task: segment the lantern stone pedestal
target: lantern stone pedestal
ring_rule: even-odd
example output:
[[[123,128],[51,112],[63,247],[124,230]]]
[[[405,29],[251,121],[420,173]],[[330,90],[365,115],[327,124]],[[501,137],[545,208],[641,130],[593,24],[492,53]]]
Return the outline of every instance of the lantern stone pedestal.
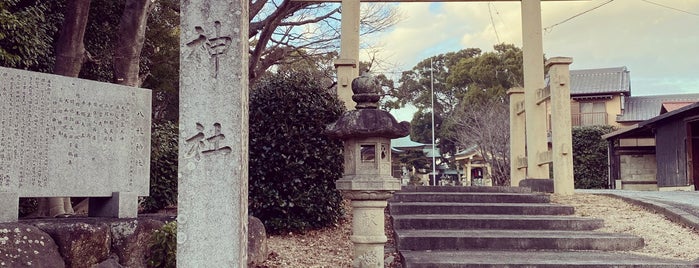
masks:
[[[395,191],[400,190],[400,180],[391,176],[391,153],[390,140],[396,138],[407,136],[410,131],[410,124],[406,122],[398,123],[395,118],[386,111],[378,110],[379,91],[380,87],[377,81],[365,74],[352,81],[353,98],[357,103],[356,110],[349,111],[343,114],[339,120],[327,127],[327,135],[344,140],[344,176],[336,182],[336,188],[342,191],[344,197],[350,200],[353,211],[352,233],[351,240],[354,246],[353,255],[353,267],[384,267],[384,245],[387,240],[384,229],[384,211],[387,205],[387,201]]]

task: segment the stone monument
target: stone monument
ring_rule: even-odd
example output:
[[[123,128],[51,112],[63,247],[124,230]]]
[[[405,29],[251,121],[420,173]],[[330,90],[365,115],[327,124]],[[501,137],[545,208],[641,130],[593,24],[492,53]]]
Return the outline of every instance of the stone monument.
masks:
[[[344,176],[336,182],[337,189],[341,190],[344,196],[351,200],[353,211],[352,234],[351,239],[354,245],[353,256],[353,267],[384,267],[384,245],[387,241],[384,231],[384,211],[387,205],[387,201],[392,195],[394,191],[401,189],[401,181],[391,176],[391,153],[390,140],[396,138],[407,136],[410,131],[410,124],[406,122],[398,123],[394,117],[387,112],[378,109],[380,86],[377,81],[366,73],[352,81],[353,100],[357,102],[356,109],[344,113],[338,121],[328,126],[327,135],[344,140]]]
[[[0,67],[0,204],[0,222],[17,221],[19,197],[58,197],[81,196],[90,198],[89,216],[98,216],[125,218],[137,216],[138,196],[147,196],[149,192],[150,154],[151,90],[75,78]]]
[[[247,247],[248,119],[248,1],[222,1],[182,0],[181,4],[180,67],[180,95],[178,196],[177,267],[243,267],[247,266],[246,251]]]

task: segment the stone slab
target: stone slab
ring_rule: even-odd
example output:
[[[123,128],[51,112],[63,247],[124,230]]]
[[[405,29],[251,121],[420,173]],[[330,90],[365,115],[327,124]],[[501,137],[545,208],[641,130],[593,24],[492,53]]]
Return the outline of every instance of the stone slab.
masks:
[[[102,217],[125,218],[136,218],[138,209],[138,195],[126,192],[116,192],[110,197],[96,197],[90,199],[88,211],[88,215],[92,217]]]
[[[574,207],[547,203],[458,203],[436,202],[390,202],[390,211],[392,215],[427,214],[484,214],[507,215],[570,215],[574,214]]]
[[[531,193],[531,190],[528,188],[517,187],[503,186],[424,186],[409,185],[405,186],[402,186],[401,191],[410,192],[489,192],[512,193]]]
[[[604,227],[604,222],[600,219],[553,215],[555,216],[527,215],[480,215],[476,214],[468,215],[424,215],[416,214],[414,215],[393,215],[393,227],[396,229],[448,229],[452,230],[471,229],[510,230],[570,230],[574,231],[595,230]]]
[[[532,192],[549,193],[553,193],[554,191],[554,180],[552,179],[540,179],[526,178],[528,179],[521,180],[519,183],[519,187],[523,187],[530,188]]]
[[[492,193],[486,192],[398,192],[393,196],[393,201],[406,202],[444,202],[477,203],[548,203],[550,199],[548,195],[525,193],[500,193],[496,192]]]
[[[0,207],[0,221],[17,221],[18,197],[98,197],[111,198],[115,192],[129,195],[134,199],[127,202],[136,204],[138,196],[147,196],[149,192],[150,154],[151,90],[75,78],[0,67],[0,140],[0,197],[7,206]],[[122,197],[116,205],[117,213],[109,216],[124,215],[136,216],[137,206],[119,207],[125,201]]]
[[[529,250],[602,250],[607,251],[634,250],[642,248],[644,244],[643,238],[627,234],[606,233],[589,231],[514,230],[395,230],[397,245],[400,250],[441,250],[474,249]]]
[[[109,197],[114,192],[130,192],[143,196],[148,195],[149,187],[151,90],[61,76],[0,67],[0,149],[0,192],[18,193],[19,197],[51,197],[58,196]]]
[[[568,267],[639,267],[657,268],[662,267],[696,267],[692,263],[678,260],[664,259],[619,252],[579,251],[566,252],[562,251],[408,251],[402,253],[404,267],[420,268],[427,267],[441,267],[445,268],[458,267],[545,267],[549,268]]]
[[[0,209],[0,222],[6,221],[13,222],[18,220],[18,216],[19,196],[16,192],[0,192],[0,204],[3,204],[4,209]]]

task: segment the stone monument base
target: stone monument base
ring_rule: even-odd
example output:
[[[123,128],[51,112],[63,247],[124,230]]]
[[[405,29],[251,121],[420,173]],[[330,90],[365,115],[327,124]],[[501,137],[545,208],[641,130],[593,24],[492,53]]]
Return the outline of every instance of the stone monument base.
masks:
[[[528,178],[519,182],[519,187],[530,187],[533,192],[552,193],[554,192],[554,180],[552,179],[540,179]]]
[[[14,252],[10,258],[1,258],[7,267],[92,267],[99,264],[116,263],[124,267],[147,267],[147,262],[152,234],[167,222],[174,221],[174,216],[155,215],[128,219],[73,217],[69,218],[59,218],[21,219],[17,222],[5,223],[0,223],[0,239],[6,239],[8,243],[0,243],[0,252]]]
[[[175,220],[175,215],[151,214],[144,214],[136,218],[125,219],[80,217],[21,219],[16,222],[0,223],[0,241],[6,240],[0,247],[2,267],[53,267],[57,268],[74,267],[147,267],[147,258],[150,254],[150,244],[153,233],[167,223]],[[249,260],[248,266],[262,265],[269,253],[266,240],[266,233],[264,227],[259,219],[250,216],[250,221],[248,255],[253,257]],[[7,252],[14,254],[7,258]]]

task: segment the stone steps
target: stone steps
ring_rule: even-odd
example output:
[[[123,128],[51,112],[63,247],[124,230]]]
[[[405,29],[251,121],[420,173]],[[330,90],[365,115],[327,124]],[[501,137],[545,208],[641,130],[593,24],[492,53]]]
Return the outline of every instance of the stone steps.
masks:
[[[574,214],[574,207],[568,206],[545,203],[459,203],[437,202],[390,202],[389,206],[392,215],[421,214],[483,214],[506,215],[570,215]]]
[[[467,192],[472,193],[476,192],[491,193],[530,193],[532,192],[530,188],[522,187],[495,186],[436,186],[403,186],[402,189],[403,192]]]
[[[408,250],[450,250],[479,249],[486,250],[490,249],[503,250],[603,250],[607,251],[628,250],[635,250],[644,247],[643,238],[626,234],[615,234],[586,231],[512,230],[396,230],[396,244],[399,249]]]
[[[559,251],[433,251],[429,252],[423,251],[406,251],[401,253],[406,263],[405,268],[451,268],[474,267],[528,267],[552,268],[567,267],[574,267],[589,268],[593,267],[640,268],[685,268],[694,267],[696,265],[681,261],[654,258],[645,256],[627,254],[618,252],[585,251],[581,252]]]
[[[603,226],[602,220],[570,216],[574,213],[574,207],[551,204],[548,195],[528,192],[517,187],[459,187],[404,187],[403,191],[397,192],[389,202],[389,210],[392,216],[396,248],[403,258],[403,267],[619,267],[695,267],[687,262],[650,258],[622,252],[608,252],[640,249],[645,245],[642,238],[627,234],[613,234],[593,231]]]
[[[424,230],[428,229],[449,230],[478,229],[523,230],[577,230],[575,231],[595,230],[604,227],[604,220],[565,216],[537,215],[481,215],[477,214],[469,215],[446,215],[417,214],[413,215],[397,215],[393,217],[393,227],[397,229],[414,230]]]
[[[396,202],[440,202],[463,203],[546,203],[550,202],[550,197],[544,194],[518,193],[479,192],[478,192],[402,192],[395,194],[391,201]]]

